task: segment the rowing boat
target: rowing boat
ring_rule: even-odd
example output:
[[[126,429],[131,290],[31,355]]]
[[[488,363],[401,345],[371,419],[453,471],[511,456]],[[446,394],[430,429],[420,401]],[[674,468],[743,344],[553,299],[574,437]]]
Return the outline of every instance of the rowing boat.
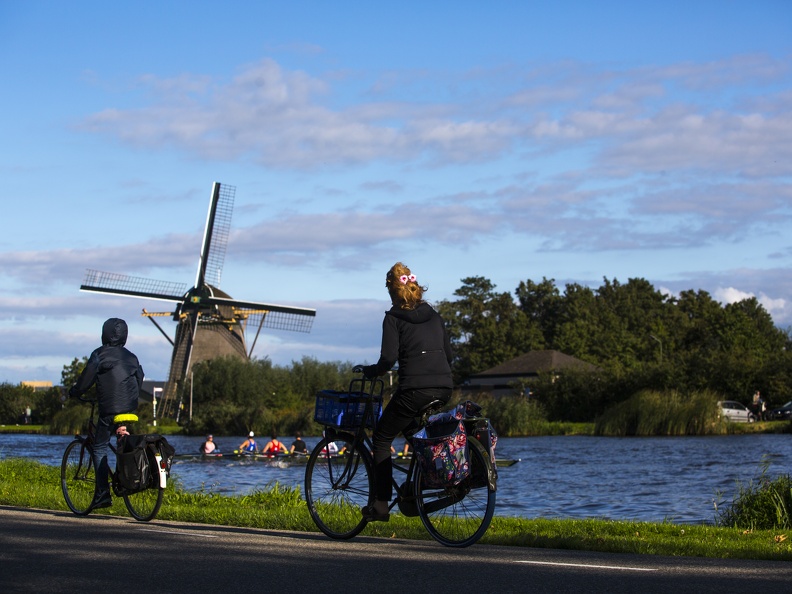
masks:
[[[191,454],[178,454],[174,457],[181,460],[202,461],[225,460],[229,461],[236,460],[244,460],[268,462],[274,465],[285,467],[294,464],[305,464],[308,459],[308,455],[302,454],[285,454],[275,455],[255,453],[247,453],[231,452],[233,453]],[[496,466],[501,467],[509,467],[521,461],[521,459],[496,459]],[[410,455],[405,456],[399,455],[391,457],[395,463],[401,465],[408,465],[412,459]]]
[[[216,453],[206,454],[196,453],[176,454],[175,459],[196,460],[262,460],[266,461],[279,460],[287,460],[293,462],[306,462],[308,457],[306,454],[270,454],[234,452],[230,453]]]

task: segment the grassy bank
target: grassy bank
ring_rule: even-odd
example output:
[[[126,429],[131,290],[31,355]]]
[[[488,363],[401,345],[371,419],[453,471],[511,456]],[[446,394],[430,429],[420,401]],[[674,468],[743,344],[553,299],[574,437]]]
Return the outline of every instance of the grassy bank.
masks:
[[[535,425],[531,433],[524,435],[510,435],[514,437],[591,435],[596,435],[595,423],[552,422],[544,421]],[[760,433],[779,434],[792,432],[792,424],[788,421],[767,421],[769,422],[745,423],[724,423],[724,428],[722,434],[749,434]],[[51,432],[50,427],[46,425],[0,425],[0,433],[55,434],[65,434],[61,432]],[[162,435],[172,435],[183,434],[183,429],[179,426],[174,424],[162,426],[149,426],[136,429],[136,432],[147,433],[158,433]],[[215,434],[219,437],[223,434]]]
[[[79,432],[84,432],[83,428],[79,428],[68,431],[56,431],[48,425],[0,425],[0,434],[32,434],[55,435],[72,435]],[[140,427],[138,432],[145,433],[158,433],[162,435],[171,435],[184,433],[181,426],[174,424],[168,425],[162,425],[156,426],[149,425]]]
[[[517,546],[645,554],[779,560],[792,560],[792,538],[787,540],[788,530],[756,530],[697,525],[679,525],[664,523],[559,519],[527,519],[496,516],[481,543]],[[167,490],[159,519],[221,525],[316,532],[299,490],[276,485],[268,490],[244,496],[231,497],[209,492],[187,493],[177,487]],[[68,511],[59,486],[59,469],[25,459],[0,460],[0,504],[5,505]],[[388,523],[373,523],[365,529],[364,534],[383,537],[423,540],[430,539],[418,518],[408,518],[395,514]],[[116,500],[111,509],[94,512],[122,516],[128,515],[122,500]]]

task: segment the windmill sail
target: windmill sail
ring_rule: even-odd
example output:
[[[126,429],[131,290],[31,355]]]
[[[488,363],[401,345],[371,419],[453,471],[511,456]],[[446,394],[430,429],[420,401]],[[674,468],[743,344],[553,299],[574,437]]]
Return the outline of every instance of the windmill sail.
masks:
[[[312,309],[248,301],[235,300],[219,289],[229,233],[235,195],[235,187],[215,182],[213,185],[201,249],[195,285],[191,288],[186,284],[149,279],[93,270],[88,270],[80,290],[173,302],[177,305],[171,315],[178,324],[174,340],[167,385],[158,411],[164,416],[178,416],[177,397],[193,364],[220,356],[234,356],[250,358],[261,328],[302,332],[309,332],[316,312]],[[246,349],[245,334],[248,328],[255,329],[255,337],[250,351]],[[154,314],[144,310],[143,314],[151,318]],[[152,320],[162,333],[162,328]]]
[[[83,282],[79,289],[84,291],[115,294],[133,297],[171,301],[182,301],[189,287],[187,284],[156,280],[88,269]]]
[[[203,240],[195,286],[199,287],[206,283],[219,288],[229,233],[236,187],[216,182],[213,185]]]

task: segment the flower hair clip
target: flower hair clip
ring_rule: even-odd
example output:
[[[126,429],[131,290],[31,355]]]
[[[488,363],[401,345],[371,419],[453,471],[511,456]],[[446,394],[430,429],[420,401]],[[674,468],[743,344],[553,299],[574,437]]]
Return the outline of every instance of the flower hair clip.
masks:
[[[416,277],[413,273],[409,275],[403,275],[399,277],[400,282],[405,285],[409,282],[416,282]]]

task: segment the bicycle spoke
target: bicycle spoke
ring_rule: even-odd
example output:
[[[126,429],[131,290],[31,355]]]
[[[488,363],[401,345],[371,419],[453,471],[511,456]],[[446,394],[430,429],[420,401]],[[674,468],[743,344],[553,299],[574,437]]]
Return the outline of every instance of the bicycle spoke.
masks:
[[[150,488],[131,495],[125,495],[123,498],[125,504],[132,517],[140,521],[150,521],[157,515],[162,503],[164,488]]]
[[[75,440],[68,445],[64,453],[61,466],[61,486],[65,501],[70,510],[77,515],[86,515],[90,510],[90,505],[93,499],[95,488],[95,474],[90,450],[79,441]]]
[[[470,457],[471,475],[458,485],[440,489],[436,488],[416,488],[416,497],[418,501],[418,510],[425,527],[438,542],[447,546],[464,547],[473,544],[484,534],[491,521],[495,504],[495,492],[486,481],[486,472],[489,467],[489,462],[483,449],[478,443],[470,440]],[[416,483],[421,484],[421,474],[419,470],[416,474]]]
[[[344,456],[336,456],[332,452],[340,451],[347,444],[341,440],[335,441],[324,438],[316,447],[310,458],[306,468],[305,495],[311,516],[318,527],[329,536],[342,539],[351,538],[362,530],[365,524],[359,509],[368,504],[371,496],[372,485],[370,462],[367,456],[356,449]]]

